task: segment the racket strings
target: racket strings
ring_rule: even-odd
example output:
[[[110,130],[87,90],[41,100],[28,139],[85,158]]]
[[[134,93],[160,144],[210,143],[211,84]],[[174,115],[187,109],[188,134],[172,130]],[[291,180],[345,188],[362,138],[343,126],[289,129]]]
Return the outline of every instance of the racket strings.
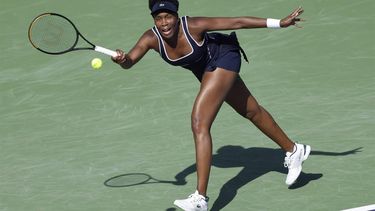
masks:
[[[74,47],[78,39],[78,35],[73,25],[67,20],[59,16],[47,14],[36,19],[32,24],[30,28],[29,35],[30,40],[35,47],[47,52],[52,53],[60,53],[68,50]]]

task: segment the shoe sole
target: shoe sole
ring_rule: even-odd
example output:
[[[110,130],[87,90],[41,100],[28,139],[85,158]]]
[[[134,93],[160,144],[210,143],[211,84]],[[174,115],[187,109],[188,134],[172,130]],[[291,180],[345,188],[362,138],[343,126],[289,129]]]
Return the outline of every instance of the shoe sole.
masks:
[[[188,207],[184,204],[182,202],[181,204],[179,200],[175,200],[173,204],[179,208],[185,211],[193,210],[197,210],[194,208]],[[203,209],[201,210],[206,210],[206,211],[209,209]]]

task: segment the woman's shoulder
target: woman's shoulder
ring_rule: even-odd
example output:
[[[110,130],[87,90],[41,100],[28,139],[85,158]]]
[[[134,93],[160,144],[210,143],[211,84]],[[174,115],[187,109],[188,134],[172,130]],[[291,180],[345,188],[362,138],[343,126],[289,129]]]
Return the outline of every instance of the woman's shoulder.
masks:
[[[196,35],[196,37],[195,38],[199,39],[197,40],[201,40],[203,39],[203,35],[206,31],[206,29],[203,21],[205,17],[194,17],[186,16],[186,20],[189,31],[193,36]]]
[[[150,37],[154,36],[154,33],[151,27],[150,29],[148,29],[144,32],[142,36]]]
[[[157,38],[155,34],[152,29],[149,29],[145,31],[141,37],[141,39],[153,41],[151,40],[157,40]]]
[[[202,28],[202,26],[204,25],[204,21],[208,18],[207,17],[203,17],[197,16],[193,17],[189,16],[183,16],[187,23],[190,29],[191,28]]]
[[[152,30],[153,29],[147,29],[140,38],[138,42],[141,44],[148,46],[153,49],[157,49],[158,47],[158,41],[156,36]]]

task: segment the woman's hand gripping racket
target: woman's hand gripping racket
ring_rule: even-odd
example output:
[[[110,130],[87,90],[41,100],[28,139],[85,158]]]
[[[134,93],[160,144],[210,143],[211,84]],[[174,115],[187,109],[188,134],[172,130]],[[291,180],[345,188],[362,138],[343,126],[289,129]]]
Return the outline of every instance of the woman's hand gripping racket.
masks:
[[[28,33],[28,37],[31,43],[34,47],[42,52],[49,54],[56,55],[63,54],[71,51],[80,50],[94,50],[101,53],[108,55],[112,57],[117,57],[117,52],[95,45],[89,41],[81,34],[73,23],[69,19],[62,15],[54,13],[45,13],[36,17],[32,22],[29,27]],[[77,47],[78,42],[80,37],[89,45],[86,47]]]

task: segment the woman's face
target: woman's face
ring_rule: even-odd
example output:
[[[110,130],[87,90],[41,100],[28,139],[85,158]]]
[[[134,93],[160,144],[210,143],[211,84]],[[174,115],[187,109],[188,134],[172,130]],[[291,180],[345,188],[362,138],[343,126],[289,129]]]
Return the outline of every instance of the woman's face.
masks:
[[[168,39],[173,37],[178,31],[178,16],[171,13],[165,12],[161,12],[154,16],[154,21],[156,26],[163,37]]]

